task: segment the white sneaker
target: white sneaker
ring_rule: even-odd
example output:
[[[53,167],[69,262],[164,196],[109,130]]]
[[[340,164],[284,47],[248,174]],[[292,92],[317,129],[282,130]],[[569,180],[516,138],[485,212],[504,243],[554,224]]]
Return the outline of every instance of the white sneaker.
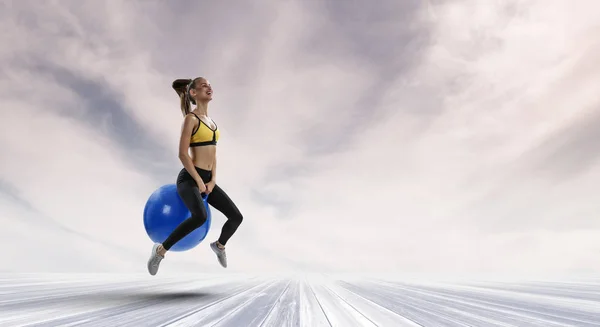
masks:
[[[220,248],[217,244],[217,242],[214,242],[210,244],[211,249],[214,251],[217,256],[218,260],[222,267],[226,268],[227,266],[227,260],[226,253],[224,248]]]
[[[152,275],[156,275],[157,272],[161,261],[165,257],[158,254],[158,248],[160,245],[160,243],[155,243],[152,249],[151,255],[149,259],[147,264],[148,272]]]

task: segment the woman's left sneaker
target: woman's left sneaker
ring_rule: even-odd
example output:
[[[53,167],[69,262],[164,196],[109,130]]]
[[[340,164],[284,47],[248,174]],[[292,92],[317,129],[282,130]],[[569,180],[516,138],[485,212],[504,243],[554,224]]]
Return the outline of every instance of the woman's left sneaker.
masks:
[[[217,256],[218,260],[222,267],[226,268],[227,266],[227,259],[226,255],[225,248],[221,248],[218,246],[216,241],[212,243],[210,243],[210,246],[213,251],[214,251]]]

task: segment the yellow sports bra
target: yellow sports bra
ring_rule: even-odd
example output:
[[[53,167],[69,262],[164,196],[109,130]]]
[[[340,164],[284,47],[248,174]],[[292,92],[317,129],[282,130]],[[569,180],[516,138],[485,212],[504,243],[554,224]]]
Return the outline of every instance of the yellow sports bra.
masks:
[[[196,114],[192,113],[199,121],[199,125],[192,134],[190,142],[190,147],[202,146],[209,145],[216,145],[219,138],[220,133],[219,132],[218,127],[215,122],[215,130],[211,129],[206,123],[199,118]]]

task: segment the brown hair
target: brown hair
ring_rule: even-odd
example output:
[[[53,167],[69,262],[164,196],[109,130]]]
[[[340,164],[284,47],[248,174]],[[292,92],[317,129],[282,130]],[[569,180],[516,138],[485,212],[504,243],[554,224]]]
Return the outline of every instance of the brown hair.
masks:
[[[197,80],[203,77],[198,77],[194,79],[178,79],[172,82],[172,88],[176,91],[180,98],[180,105],[183,116],[185,116],[191,112],[191,108],[190,101],[192,105],[197,103],[195,101],[189,94],[189,90],[195,88],[195,84]]]

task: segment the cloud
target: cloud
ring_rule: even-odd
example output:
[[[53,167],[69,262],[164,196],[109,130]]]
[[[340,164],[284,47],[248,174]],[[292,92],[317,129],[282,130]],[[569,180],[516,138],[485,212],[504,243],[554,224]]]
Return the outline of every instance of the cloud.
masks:
[[[598,68],[595,63],[600,47],[594,36],[598,30],[595,3],[573,8],[560,1],[483,2],[459,0],[401,3],[383,0],[377,6],[335,2],[309,3],[300,1],[228,5],[189,3],[139,2],[13,4],[2,9],[2,40],[0,80],[2,111],[0,145],[4,159],[0,164],[2,219],[7,228],[1,232],[2,245],[19,244],[9,263],[14,271],[41,270],[143,271],[151,244],[143,229],[141,215],[146,198],[161,184],[173,183],[181,167],[176,154],[182,116],[171,83],[175,78],[208,77],[216,91],[209,113],[223,131],[218,150],[218,181],[242,211],[246,220],[229,243],[230,271],[464,271],[567,271],[599,269],[592,256],[599,247],[594,213],[600,209],[592,197],[599,176],[594,146],[598,107]],[[164,264],[165,273],[182,270],[221,271],[205,243],[194,251],[170,254]],[[207,239],[215,239],[225,218],[213,209],[214,224]],[[51,248],[56,257],[40,260]],[[549,252],[570,260],[556,260]]]

